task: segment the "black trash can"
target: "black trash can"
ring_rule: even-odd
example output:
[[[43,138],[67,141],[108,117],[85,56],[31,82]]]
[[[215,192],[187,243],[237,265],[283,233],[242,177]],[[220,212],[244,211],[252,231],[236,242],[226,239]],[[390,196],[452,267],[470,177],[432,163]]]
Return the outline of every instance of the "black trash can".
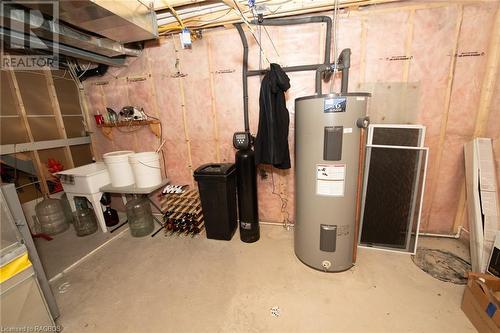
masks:
[[[221,164],[205,164],[196,169],[194,173],[194,177],[198,184],[204,219],[207,238],[219,240],[231,240],[237,228],[236,174],[235,165],[231,163],[225,163]]]

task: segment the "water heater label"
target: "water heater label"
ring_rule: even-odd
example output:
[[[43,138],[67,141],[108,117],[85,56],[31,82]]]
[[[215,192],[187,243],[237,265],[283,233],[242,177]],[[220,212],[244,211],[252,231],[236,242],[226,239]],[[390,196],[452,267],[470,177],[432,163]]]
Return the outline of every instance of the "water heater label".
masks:
[[[331,98],[325,98],[324,101],[324,113],[328,113],[345,112],[346,110],[346,103],[347,99],[344,97],[335,97]]]
[[[317,168],[316,193],[317,195],[334,196],[344,196],[345,188],[345,180],[346,164],[319,164],[315,167]]]

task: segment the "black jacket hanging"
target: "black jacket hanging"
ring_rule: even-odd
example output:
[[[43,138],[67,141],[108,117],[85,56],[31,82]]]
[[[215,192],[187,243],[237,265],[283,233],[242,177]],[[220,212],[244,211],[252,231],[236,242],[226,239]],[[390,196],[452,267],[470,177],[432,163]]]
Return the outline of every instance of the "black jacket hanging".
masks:
[[[289,126],[289,113],[286,107],[285,97],[284,93],[290,88],[289,78],[278,64],[270,64],[270,70],[264,77],[261,84],[260,97],[259,102],[260,106],[258,131],[254,147],[255,147],[256,164],[271,164],[275,167],[281,169],[289,169],[291,166],[288,142]]]

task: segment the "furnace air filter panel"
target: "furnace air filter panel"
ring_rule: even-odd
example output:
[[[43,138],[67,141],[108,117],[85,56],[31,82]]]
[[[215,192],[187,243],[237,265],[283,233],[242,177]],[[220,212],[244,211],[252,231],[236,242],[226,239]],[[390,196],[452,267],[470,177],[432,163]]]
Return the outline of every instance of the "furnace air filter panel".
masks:
[[[418,231],[423,193],[424,188],[428,149],[423,146],[425,134],[425,127],[418,125],[370,125],[368,132],[368,141],[366,149],[366,160],[360,234],[360,246],[370,247],[401,252],[415,253],[418,235]]]

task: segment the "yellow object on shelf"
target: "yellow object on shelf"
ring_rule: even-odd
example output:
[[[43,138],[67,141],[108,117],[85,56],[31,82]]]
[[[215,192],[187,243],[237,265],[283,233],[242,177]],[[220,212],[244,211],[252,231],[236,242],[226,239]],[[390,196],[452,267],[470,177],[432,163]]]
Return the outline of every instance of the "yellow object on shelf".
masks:
[[[0,284],[17,274],[28,268],[32,265],[28,257],[28,253],[24,253],[24,254],[20,256],[11,262],[7,264],[2,267],[0,267]]]

